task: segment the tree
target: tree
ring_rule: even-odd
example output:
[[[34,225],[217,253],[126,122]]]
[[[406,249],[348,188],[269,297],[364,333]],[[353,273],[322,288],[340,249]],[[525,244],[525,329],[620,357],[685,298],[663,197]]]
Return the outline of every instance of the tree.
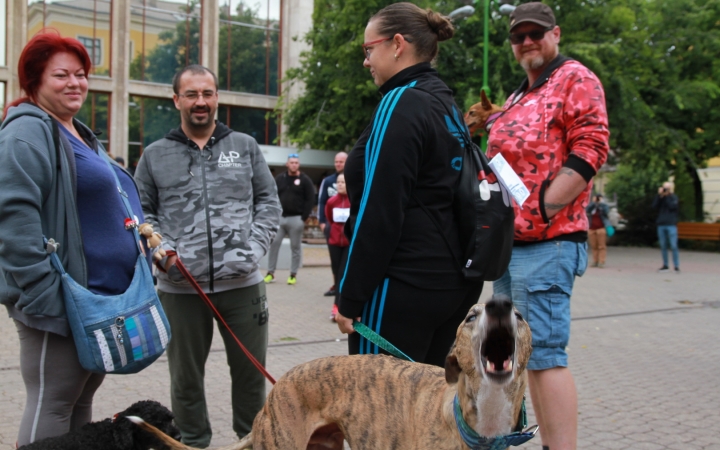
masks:
[[[303,146],[336,151],[349,149],[369,123],[373,112],[380,100],[380,95],[367,70],[363,66],[362,44],[364,40],[364,30],[370,16],[394,1],[390,0],[317,0],[314,5],[313,26],[304,39],[312,49],[301,54],[301,67],[287,71],[285,81],[292,83],[302,82],[305,87],[304,94],[293,102],[282,112],[291,142]]]

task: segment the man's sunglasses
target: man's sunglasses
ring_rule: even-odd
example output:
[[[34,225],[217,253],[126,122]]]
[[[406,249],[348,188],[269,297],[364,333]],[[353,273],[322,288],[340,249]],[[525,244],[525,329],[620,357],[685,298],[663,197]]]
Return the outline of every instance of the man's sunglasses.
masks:
[[[526,37],[528,37],[534,42],[542,40],[547,32],[553,29],[555,27],[550,27],[540,30],[535,30],[525,33],[510,33],[509,38],[511,44],[516,45],[522,44],[525,40]]]

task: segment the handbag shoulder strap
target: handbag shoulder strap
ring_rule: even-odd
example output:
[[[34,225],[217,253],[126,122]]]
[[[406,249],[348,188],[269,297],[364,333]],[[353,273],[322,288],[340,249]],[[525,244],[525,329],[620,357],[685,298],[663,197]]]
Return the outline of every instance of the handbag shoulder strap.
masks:
[[[105,161],[114,177],[119,194],[124,205],[129,218],[135,222],[131,227],[134,234],[136,243],[139,251],[142,255],[143,251],[140,245],[140,236],[137,230],[139,224],[138,223],[128,199],[128,195],[122,187],[116,172],[109,160],[109,158],[104,154],[100,154],[101,158]]]

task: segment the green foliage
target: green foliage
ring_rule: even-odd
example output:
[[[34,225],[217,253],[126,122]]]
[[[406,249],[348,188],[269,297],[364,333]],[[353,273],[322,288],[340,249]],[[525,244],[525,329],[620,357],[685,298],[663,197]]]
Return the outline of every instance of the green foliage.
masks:
[[[363,68],[362,44],[367,20],[381,8],[393,2],[389,0],[319,0],[314,3],[313,26],[303,39],[312,49],[303,53],[301,67],[289,70],[286,74],[287,82],[304,84],[305,94],[291,103],[283,112],[291,142],[302,146],[306,145],[318,149],[338,150],[349,149],[369,122],[372,113],[380,98],[367,69]]]
[[[664,166],[660,164],[650,165],[642,168],[624,164],[620,164],[610,181],[606,186],[606,194],[610,197],[617,193],[618,209],[627,221],[626,228],[618,238],[625,244],[634,245],[652,245],[656,240],[656,228],[655,221],[658,213],[652,207],[652,202],[659,188],[667,178]]]
[[[199,63],[199,48],[200,26],[198,17],[192,16],[187,20],[178,22],[174,31],[167,30],[159,33],[159,44],[150,50],[146,56],[139,55],[130,63],[130,79],[163,83],[171,83],[174,74],[187,65]],[[198,0],[194,0],[187,5],[180,8],[182,13],[193,11]]]
[[[221,22],[219,37],[219,63],[218,78],[221,89],[239,92],[245,92],[270,95],[278,95],[278,65],[279,43],[278,32],[254,27],[231,25]],[[236,13],[228,16],[224,11],[219,19],[255,25],[268,26],[266,22],[258,20],[258,11],[248,8],[242,8],[243,4],[240,4]],[[277,27],[277,22],[269,25]]]
[[[689,175],[695,167],[704,167],[708,159],[720,155],[720,21],[720,0],[544,0],[553,8],[562,31],[561,52],[583,63],[597,74],[604,86],[610,126],[611,164],[619,164],[615,184],[624,186],[629,183],[633,188],[618,188],[620,211],[624,216],[637,218],[638,239],[648,225],[640,220],[648,215],[651,223],[655,216],[646,210],[660,182],[674,175],[685,218],[702,216],[697,208],[701,195],[699,186]],[[385,0],[319,0],[315,5],[312,30],[304,38],[313,49],[303,54],[302,67],[287,73],[288,81],[305,83],[305,93],[283,112],[292,142],[317,148],[336,150],[350,148],[368,122],[380,98],[359,54],[363,31],[369,17],[391,1]],[[436,66],[442,78],[455,92],[456,101],[466,109],[477,101],[482,84],[483,38],[483,2],[476,0],[474,16],[457,21],[455,38],[441,44]],[[489,83],[491,101],[501,104],[526,76],[515,60],[508,39],[508,18],[497,13],[501,0],[490,0],[489,41]],[[463,5],[458,0],[436,0],[424,5],[446,14]],[[631,178],[636,175],[641,178],[635,182]]]

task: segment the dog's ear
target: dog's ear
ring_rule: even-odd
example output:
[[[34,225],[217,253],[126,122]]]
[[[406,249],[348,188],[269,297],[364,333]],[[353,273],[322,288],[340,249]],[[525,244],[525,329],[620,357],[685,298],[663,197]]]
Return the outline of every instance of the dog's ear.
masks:
[[[481,98],[482,108],[487,111],[491,110],[492,109],[492,105],[487,96],[486,95],[484,90],[481,90]]]
[[[460,374],[462,370],[458,362],[457,357],[455,354],[455,346],[454,344],[446,358],[445,365],[445,374],[446,382],[451,384],[457,382]]]

